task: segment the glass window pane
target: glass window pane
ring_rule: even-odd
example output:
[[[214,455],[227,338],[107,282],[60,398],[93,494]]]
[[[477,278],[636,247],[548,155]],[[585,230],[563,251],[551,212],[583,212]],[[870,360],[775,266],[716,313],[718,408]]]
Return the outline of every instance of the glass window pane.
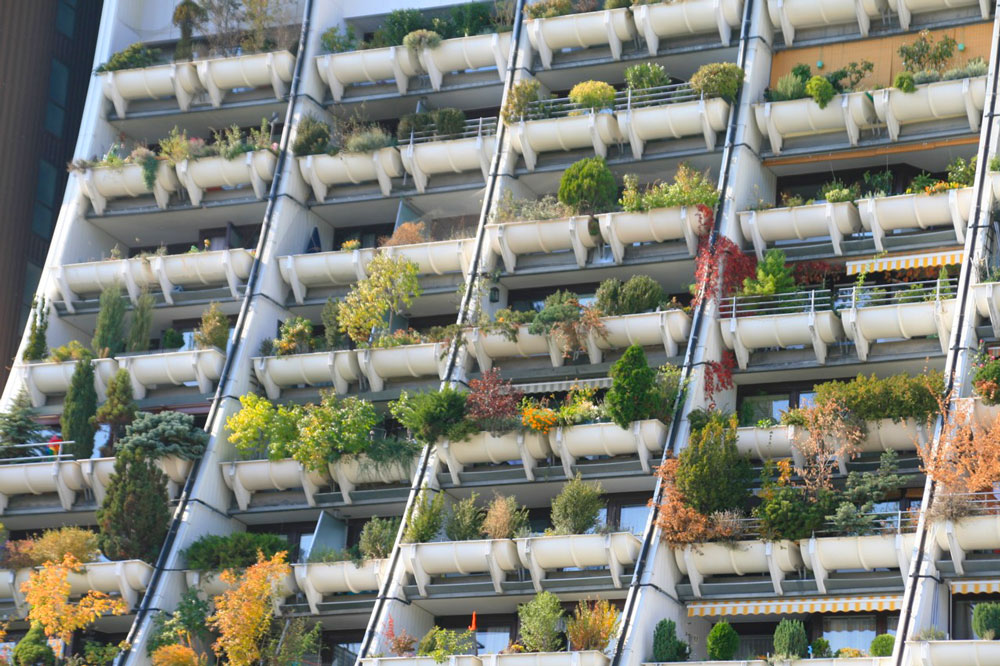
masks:
[[[51,61],[49,88],[49,99],[61,106],[65,106],[66,102],[66,96],[69,78],[69,68],[56,58]]]
[[[64,3],[60,3],[57,10],[56,25],[57,30],[69,38],[73,37],[75,22],[75,10],[68,4]]]
[[[628,531],[638,535],[642,534],[649,514],[649,508],[644,504],[639,505],[630,505],[622,506],[620,514],[619,527],[622,531]]]
[[[876,618],[872,616],[851,617],[829,616],[823,618],[823,637],[829,641],[833,653],[842,648],[853,648],[866,653],[870,645],[876,634]]]
[[[45,160],[40,160],[38,168],[38,179],[36,189],[36,199],[46,204],[51,207],[54,201],[58,174],[56,167]]]
[[[361,642],[354,642],[350,643],[339,643],[333,646],[333,656],[331,666],[354,666],[361,648]]]
[[[477,646],[478,654],[497,654],[504,650],[510,642],[511,638],[509,626],[501,625],[499,626],[489,626],[477,628],[475,635]]]
[[[36,202],[34,208],[31,230],[37,235],[45,239],[50,239],[52,230],[52,211],[46,206],[40,202]]]
[[[45,128],[48,132],[57,137],[62,137],[65,118],[65,113],[63,109],[51,101],[46,104],[45,121]]]

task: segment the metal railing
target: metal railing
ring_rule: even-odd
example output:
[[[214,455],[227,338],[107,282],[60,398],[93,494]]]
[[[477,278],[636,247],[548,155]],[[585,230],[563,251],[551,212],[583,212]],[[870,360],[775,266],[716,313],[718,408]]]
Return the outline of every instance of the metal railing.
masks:
[[[424,130],[411,132],[408,143],[413,144],[425,143],[437,141],[452,140],[482,136],[496,135],[497,127],[497,117],[481,118],[466,119],[463,128],[460,132],[448,134],[440,133],[432,122]]]
[[[942,501],[953,503],[949,511],[954,513],[956,518],[1000,514],[1000,491],[987,491],[974,493],[940,493],[935,498],[935,502]],[[930,510],[934,512],[934,506]]]
[[[860,531],[859,536],[870,535],[881,535],[911,532],[916,529],[917,509],[882,512],[871,512],[859,516],[870,520],[869,527]],[[731,532],[731,540],[754,540],[762,538],[759,519],[751,517],[736,520]],[[835,527],[830,521],[826,521],[813,535],[817,537],[832,536],[849,536],[853,535]],[[995,509],[1000,512],[1000,500],[994,500]],[[716,539],[716,541],[726,541],[730,539]]]
[[[954,298],[957,282],[957,278],[949,278],[896,284],[853,286],[838,288],[835,304],[835,308],[858,308],[928,302]]]
[[[23,456],[0,458],[0,465],[8,465],[26,463],[51,462],[65,460],[71,460],[75,457],[70,454],[60,453],[52,453],[50,447],[57,444],[62,452],[64,446],[76,443],[72,441],[61,442],[50,442],[33,443],[14,445],[6,445],[2,448],[6,451],[13,449],[23,450],[28,454]]]
[[[734,296],[721,299],[719,316],[733,318],[770,315],[795,314],[833,310],[832,292],[827,289],[815,289],[763,296]]]
[[[693,88],[689,82],[682,83],[639,89],[630,88],[617,92],[615,96],[615,110],[622,110],[643,108],[701,100],[705,96]]]

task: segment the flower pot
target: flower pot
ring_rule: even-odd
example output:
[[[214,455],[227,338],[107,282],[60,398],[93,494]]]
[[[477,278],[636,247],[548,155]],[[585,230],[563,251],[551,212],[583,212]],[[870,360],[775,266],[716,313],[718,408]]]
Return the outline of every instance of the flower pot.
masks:
[[[355,350],[339,350],[307,353],[283,356],[256,357],[252,359],[255,375],[264,387],[270,400],[277,400],[283,388],[301,385],[315,386],[333,383],[336,394],[347,394],[350,382],[357,382],[362,375]]]
[[[456,442],[444,440],[437,443],[437,449],[448,466],[452,481],[456,485],[460,484],[460,475],[465,465],[481,463],[500,464],[520,460],[528,480],[534,480],[534,469],[538,461],[546,459],[551,453],[548,438],[535,431],[513,432],[495,435],[487,431],[481,431]]]
[[[573,478],[572,467],[578,457],[591,456],[610,456],[637,455],[645,472],[650,472],[650,453],[662,451],[666,438],[667,426],[657,419],[649,419],[633,422],[629,429],[624,429],[613,423],[597,423],[555,428],[549,432],[550,447],[561,460],[567,478]]]
[[[602,317],[606,335],[602,337],[592,331],[588,341],[588,348],[591,363],[597,364],[603,361],[602,350],[613,349],[623,349],[635,344],[646,347],[657,345],[662,345],[667,356],[674,357],[678,355],[680,343],[685,343],[690,332],[691,322],[690,316],[680,309],[616,316]]]
[[[363,455],[357,456],[344,456],[339,460],[328,465],[329,473],[336,483],[345,500],[349,505],[353,501],[351,496],[357,485],[366,484],[393,484],[410,481],[416,465],[416,459],[403,463],[384,465],[377,465],[373,463]]]
[[[187,111],[194,95],[204,90],[194,66],[191,62],[179,62],[167,64],[99,73],[103,95],[113,103],[118,118],[125,118],[129,102],[136,100],[160,99],[175,97],[181,111]]]
[[[836,255],[843,255],[842,245],[844,237],[859,231],[861,227],[861,219],[857,208],[852,201],[834,203],[826,202],[801,206],[776,208],[756,211],[744,211],[739,213],[741,229],[745,238],[751,239],[759,261],[762,259],[769,243],[777,241],[802,240],[829,237]]]
[[[297,586],[305,593],[312,613],[319,614],[319,605],[327,594],[374,592],[380,589],[385,576],[388,571],[388,559],[366,560],[359,564],[349,561],[325,563],[321,562],[292,565]]]
[[[511,42],[511,32],[506,33],[477,35],[443,40],[435,49],[425,48],[420,56],[420,63],[428,73],[434,90],[441,90],[443,75],[447,73],[481,69],[495,65],[499,79],[503,80],[509,55]]]
[[[719,322],[723,340],[727,348],[734,350],[740,369],[746,369],[750,352],[756,349],[771,347],[787,347],[801,345],[812,345],[818,363],[825,363],[827,346],[843,338],[843,328],[837,315],[831,311],[815,311],[811,312],[788,314],[770,314],[742,317],[722,317]]]
[[[716,543],[701,543],[673,549],[674,558],[681,573],[687,575],[696,596],[701,597],[700,588],[705,577],[721,575],[740,575],[770,573],[776,594],[781,595],[785,574],[801,570],[803,563],[798,544],[794,541],[766,542],[758,540],[742,540],[732,544]]]
[[[129,611],[135,608],[140,593],[146,590],[152,575],[152,566],[140,560],[124,560],[107,562],[93,562],[84,564],[79,572],[70,572],[67,576],[67,582],[70,587],[70,596],[81,596],[92,590],[109,594],[118,593],[125,602]]]
[[[686,242],[689,254],[694,257],[697,252],[698,238],[704,230],[704,220],[700,211],[694,206],[659,208],[641,212],[619,212],[605,213],[597,215],[602,238],[611,248],[615,263],[619,264],[623,262],[626,247],[636,243],[663,242],[683,239]]]
[[[485,333],[479,328],[465,332],[467,345],[474,351],[481,373],[491,369],[495,360],[506,358],[526,358],[539,355],[548,354],[553,367],[563,366],[564,358],[561,352],[549,336],[528,333],[529,325],[522,325],[517,328],[516,340],[511,340],[501,333]]]
[[[608,567],[615,587],[621,588],[624,566],[634,564],[641,544],[640,540],[630,532],[617,532],[608,534],[592,534],[524,537],[515,539],[521,564],[530,571],[536,592],[542,591],[542,583],[545,578],[545,571],[575,567]]]
[[[880,251],[884,250],[884,239],[888,232],[907,229],[925,229],[938,226],[952,225],[959,242],[964,242],[965,229],[970,218],[973,193],[971,186],[933,194],[910,194],[862,199],[857,202],[863,228],[872,233],[876,246]]]
[[[502,584],[505,579],[506,573],[520,569],[521,565],[515,543],[509,539],[484,539],[480,540],[401,544],[400,556],[406,572],[413,575],[420,595],[426,596],[431,576],[446,574],[477,574],[490,573],[495,593],[503,594]]]
[[[144,196],[152,192],[159,209],[166,209],[171,193],[176,192],[179,186],[174,170],[166,161],[160,160],[157,166],[157,174],[152,190],[147,188],[143,176],[143,170],[140,164],[130,163],[117,167],[104,166],[88,168],[81,175],[81,188],[91,202],[96,215],[103,215],[109,199]]]
[[[860,137],[860,130],[873,126],[876,121],[875,107],[867,93],[858,92],[836,95],[822,108],[811,98],[762,103],[753,106],[756,122],[760,132],[768,137],[773,154],[781,154],[784,138],[790,138],[845,131],[850,145],[857,145]]]
[[[795,426],[778,425],[769,427],[738,427],[737,432],[737,447],[741,454],[749,456],[757,460],[771,460],[792,457],[796,458],[795,465],[802,466],[801,455],[794,445],[797,433]]]
[[[222,285],[227,285],[234,300],[241,298],[240,288],[249,275],[254,259],[253,254],[248,250],[239,248],[224,250],[195,252],[173,255],[155,255],[149,258],[150,269],[161,289],[165,300],[169,304],[173,304],[176,287],[189,288],[212,287]]]
[[[793,45],[796,29],[839,25],[853,23],[857,23],[862,36],[868,36],[872,18],[880,18],[887,8],[885,0],[863,0],[859,3],[855,0],[768,0],[767,6],[772,26],[782,31],[785,46]]]
[[[926,443],[929,433],[927,427],[914,419],[907,419],[897,422],[889,418],[866,422],[867,433],[865,439],[861,441],[859,449],[864,452],[877,452],[893,450],[898,451],[912,451],[916,449],[918,444]]]
[[[326,201],[329,185],[359,184],[366,182],[377,181],[383,195],[388,196],[391,191],[391,178],[403,176],[403,168],[398,150],[392,147],[386,147],[370,153],[339,153],[335,155],[311,155],[298,158],[299,169],[302,176],[312,188],[317,202]]]
[[[402,162],[406,171],[413,176],[417,191],[423,193],[426,189],[430,176],[437,174],[460,173],[479,170],[485,180],[488,174],[489,167],[495,148],[495,135],[480,135],[472,137],[412,143],[403,146],[400,151]]]
[[[70,384],[78,362],[73,360],[61,362],[17,362],[14,367],[20,369],[33,406],[37,408],[44,406],[48,396],[65,395]],[[101,402],[107,398],[105,389],[108,378],[97,376],[97,368],[103,366],[112,377],[117,370],[117,363],[112,359],[99,359],[107,363],[92,362],[95,367],[95,388],[98,394],[98,398]]]
[[[75,501],[76,493],[86,488],[80,468],[75,460],[51,460],[47,462],[15,463],[0,465],[0,515],[6,512],[10,497],[18,495],[39,495],[49,493],[57,493],[62,510],[70,512]]]
[[[358,358],[361,370],[367,378],[373,391],[382,391],[386,379],[418,378],[436,376],[443,380],[447,369],[447,345],[440,343],[424,343],[392,347],[357,350]],[[459,354],[465,358],[464,351],[459,349]],[[468,365],[461,358],[459,365]]]
[[[178,178],[187,190],[193,206],[201,205],[204,191],[211,188],[252,186],[256,199],[263,199],[273,178],[277,160],[276,156],[269,150],[264,149],[245,153],[233,159],[227,159],[221,156],[206,157],[190,160],[184,160],[175,165]]]
[[[253,493],[261,491],[283,491],[302,488],[309,506],[315,506],[315,494],[323,487],[329,485],[330,480],[325,471],[318,472],[306,469],[298,461],[291,459],[273,460],[255,460],[224,462],[219,463],[224,482],[233,491],[239,508],[243,512],[249,507]]]
[[[906,124],[956,118],[967,118],[970,130],[977,133],[985,101],[986,89],[986,76],[936,82],[916,86],[915,92],[907,93],[895,88],[888,88],[873,92],[875,111],[879,120],[887,125],[890,139],[894,141],[898,139],[901,127]]]
[[[641,159],[647,141],[703,135],[707,150],[711,151],[715,149],[717,133],[725,129],[728,121],[730,104],[721,98],[702,98],[693,101],[635,108],[630,107],[615,113],[619,129],[622,135],[628,138],[635,159]],[[688,0],[681,3],[661,5],[668,8],[696,4],[705,0]],[[734,2],[739,0],[728,0]]]
[[[934,666],[991,666],[1000,662],[1000,641],[992,640],[940,640],[936,641],[907,641],[907,650],[911,653],[912,658],[910,663],[914,666],[922,666],[926,664]]]
[[[598,230],[588,215],[547,220],[507,222],[487,225],[486,230],[489,247],[495,256],[501,257],[507,272],[516,272],[517,255],[533,253],[549,253],[560,251],[572,250],[577,264],[581,268],[586,265],[589,250],[596,247],[600,237],[590,232]]]
[[[937,335],[943,354],[947,350],[957,298],[950,298],[925,302],[903,303],[865,307],[844,308],[840,312],[847,338],[855,343],[859,359],[863,361],[867,360],[871,344],[880,339],[910,339],[914,337]]]
[[[623,41],[630,40],[636,36],[636,30],[629,7],[609,10],[572,14],[550,18],[536,19],[528,19],[525,24],[531,47],[537,51],[544,69],[551,69],[553,53],[568,48],[587,47],[608,45],[615,60],[621,60]]]
[[[649,55],[655,57],[659,49],[659,43],[662,38],[683,37],[691,35],[718,31],[721,40],[724,45],[730,45],[732,29],[738,26],[742,20],[743,8],[742,0],[687,0],[683,2],[632,6],[636,28],[646,41]]]
[[[522,120],[512,125],[510,138],[513,149],[523,155],[526,167],[530,172],[535,169],[539,152],[564,151],[593,147],[596,156],[606,157],[608,144],[622,142],[622,137],[615,116],[609,112],[587,112],[580,115],[534,120]]]
[[[198,75],[202,85],[208,92],[213,107],[220,107],[226,93],[236,88],[256,88],[271,85],[276,99],[282,100],[288,92],[288,85],[292,78],[296,58],[289,51],[277,51],[268,53],[262,53],[224,57],[200,61],[196,63]]]
[[[144,399],[148,389],[155,388],[160,385],[181,385],[188,382],[197,382],[199,393],[206,394],[212,391],[214,382],[220,378],[223,365],[225,361],[225,353],[215,348],[155,353],[135,356],[122,356],[117,359],[120,367],[128,371],[130,375],[134,395],[138,399]]]
[[[330,88],[334,101],[341,101],[346,86],[357,83],[394,80],[400,95],[407,93],[409,77],[420,73],[419,60],[415,53],[402,46],[394,46],[383,48],[361,50],[317,56],[316,63],[321,80]]]

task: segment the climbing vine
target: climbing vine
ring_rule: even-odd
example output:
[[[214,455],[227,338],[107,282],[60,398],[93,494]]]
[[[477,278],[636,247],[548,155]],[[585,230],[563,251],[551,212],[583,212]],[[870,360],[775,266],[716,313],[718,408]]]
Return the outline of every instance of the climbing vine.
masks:
[[[755,276],[756,260],[742,251],[740,247],[727,237],[718,235],[713,238],[711,231],[713,216],[712,210],[704,205],[698,205],[698,211],[704,221],[705,232],[699,238],[698,251],[695,262],[695,279],[694,292],[691,306],[696,307],[706,300],[718,300],[733,295],[742,286],[744,279]]]

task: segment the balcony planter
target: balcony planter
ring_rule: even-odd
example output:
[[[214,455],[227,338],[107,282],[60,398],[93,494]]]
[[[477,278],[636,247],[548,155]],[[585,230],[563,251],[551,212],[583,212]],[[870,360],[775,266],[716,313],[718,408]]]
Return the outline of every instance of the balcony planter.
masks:
[[[755,211],[744,211],[739,213],[741,229],[745,238],[751,239],[758,259],[762,259],[769,242],[796,240],[804,241],[812,238],[829,237],[836,255],[843,255],[842,244],[844,237],[861,230],[861,219],[857,208],[852,201],[835,203],[825,202],[815,204]]]
[[[367,276],[365,269],[376,251],[372,248],[352,250],[332,251],[315,253],[283,256],[278,258],[278,266],[283,279],[290,285],[297,303],[304,303],[308,287],[348,285],[363,279]]]
[[[972,285],[972,295],[976,304],[976,311],[980,317],[988,317],[996,337],[1000,337],[1000,303],[1000,282],[986,282]]]
[[[220,156],[205,157],[192,160],[183,160],[176,165],[176,172],[179,180],[185,187],[194,206],[200,206],[206,189],[225,187],[240,187],[248,184],[252,186],[254,195],[258,200],[263,199],[273,178],[277,160],[276,155],[269,150],[264,149],[246,153],[230,160]]]
[[[589,250],[596,247],[600,238],[597,224],[588,216],[572,216],[574,217],[547,220],[507,222],[487,225],[486,229],[489,246],[494,255],[502,258],[506,271],[511,273],[516,270],[517,256],[522,254],[539,253],[550,253],[558,251],[572,250],[577,264],[581,268],[586,265]]]
[[[34,407],[45,406],[48,396],[65,395],[78,362],[73,360],[61,362],[44,362],[18,363],[15,367],[21,368],[25,384]],[[95,387],[100,401],[106,400],[106,384],[117,371],[117,362],[113,359],[99,359],[93,362],[95,369]]]
[[[545,579],[545,571],[575,567],[608,567],[615,587],[621,589],[624,566],[635,563],[641,543],[637,537],[628,531],[618,533],[524,537],[515,539],[521,564],[530,571],[535,591],[542,592],[542,583]]]
[[[714,543],[701,543],[674,549],[674,557],[680,571],[689,577],[695,596],[701,597],[700,588],[706,576],[760,574],[767,573],[771,575],[775,594],[783,595],[782,584],[787,573],[798,571],[804,566],[798,544],[793,541],[767,542],[756,540],[743,540],[732,544]]]
[[[133,162],[116,167],[105,166],[88,168],[81,175],[81,186],[84,193],[90,200],[97,215],[103,215],[109,199],[144,196],[150,193],[145,184],[142,173],[142,166]],[[166,161],[161,160],[158,165],[157,174],[152,193],[159,208],[166,209],[171,193],[176,192],[179,186],[174,170]]]
[[[347,85],[364,82],[376,82],[394,79],[400,96],[407,92],[409,77],[420,73],[420,66],[417,56],[406,47],[394,46],[383,48],[362,50],[318,56],[316,62],[320,77],[330,89],[335,102],[340,102]]]
[[[953,225],[958,242],[964,242],[965,229],[969,219],[974,189],[968,187],[932,194],[905,194],[893,196],[862,199],[857,202],[863,228],[871,232],[878,251],[884,251],[884,239],[888,232],[907,229],[925,229],[937,226]]]
[[[811,98],[806,98],[776,102],[767,102],[754,105],[755,119],[760,132],[768,137],[773,153],[780,154],[785,138],[797,137],[836,132],[846,132],[850,145],[857,145],[861,129],[871,127],[876,121],[876,111],[871,99],[866,92],[836,94],[823,109]],[[804,0],[802,6],[819,7],[822,1],[815,3]],[[840,0],[824,0],[828,2]]]
[[[443,40],[438,47],[433,49],[425,48],[420,57],[420,63],[428,73],[434,90],[441,90],[444,73],[472,70],[495,66],[499,79],[503,81],[509,55],[511,42],[511,32],[477,35]]]
[[[206,394],[212,391],[214,382],[220,378],[226,354],[214,348],[154,353],[136,356],[122,356],[117,359],[121,368],[127,370],[131,376],[133,392],[137,399],[144,399],[148,389],[155,388],[160,385],[181,385],[187,382],[197,382],[199,393]]]
[[[363,666],[482,666],[483,662],[480,657],[469,655],[447,655],[441,663],[437,662],[434,657],[427,656],[421,657],[416,656],[400,657],[372,657],[362,658],[357,661]]]
[[[803,457],[795,446],[798,430],[796,426],[777,425],[769,427],[737,427],[737,449],[743,454],[757,460],[770,460],[793,457],[795,465],[801,467],[804,463]]]
[[[74,460],[51,460],[46,462],[28,463],[12,463],[0,465],[0,515],[6,512],[10,497],[18,495],[39,495],[49,493],[57,493],[60,505],[64,511],[70,511],[75,501],[77,492],[82,491],[86,486],[80,468]]]
[[[274,460],[253,460],[224,462],[220,463],[220,469],[225,483],[234,493],[239,509],[244,512],[249,507],[253,494],[260,491],[283,491],[302,488],[309,506],[315,506],[315,494],[323,487],[329,485],[330,480],[325,472],[317,472],[305,469],[298,461],[292,459]]]
[[[793,44],[796,30],[800,28],[809,28],[840,25],[857,22],[861,36],[868,36],[872,19],[881,17],[887,8],[885,0],[808,0],[768,0],[767,4],[771,22],[775,29],[781,29],[786,47]]]
[[[983,20],[990,18],[991,0],[890,0],[891,7],[898,13],[901,26],[904,31],[909,29],[913,13],[940,11],[951,8],[979,6]]]
[[[287,356],[256,357],[252,359],[255,375],[264,387],[270,400],[277,400],[283,388],[301,385],[315,386],[329,384],[332,380],[336,394],[348,393],[349,383],[358,381],[361,374],[355,350],[339,350],[298,354]]]
[[[511,539],[484,539],[480,540],[401,544],[400,555],[406,572],[413,575],[420,595],[426,596],[431,576],[447,574],[476,574],[489,573],[496,594],[503,594],[502,584],[507,573],[521,568],[517,547]]]
[[[843,329],[840,320],[834,312],[829,310],[812,310],[807,312],[784,314],[768,314],[740,317],[722,317],[719,322],[724,343],[728,349],[734,350],[740,369],[747,369],[750,352],[756,349],[772,347],[787,347],[799,345],[812,345],[818,363],[825,363],[827,346],[843,338]]]
[[[687,0],[683,2],[633,6],[633,14],[636,27],[646,42],[649,55],[655,58],[659,49],[659,43],[662,38],[684,37],[692,35],[718,31],[722,43],[727,46],[730,44],[732,29],[738,26],[742,20],[743,8],[742,0]]]
[[[882,339],[910,339],[914,337],[937,335],[943,354],[947,351],[954,310],[957,299],[949,298],[924,302],[891,304],[862,307],[852,307],[841,309],[840,314],[847,337],[855,343],[859,359],[863,361],[867,360],[872,342]]]
[[[319,614],[319,606],[325,595],[334,594],[372,592],[380,589],[388,568],[388,560],[375,559],[356,564],[350,561],[326,563],[322,562],[292,565],[297,587],[305,593],[312,614]]]
[[[248,250],[239,248],[234,249],[188,253],[173,255],[155,255],[149,258],[150,268],[163,293],[165,301],[169,304],[174,304],[173,294],[177,286],[184,288],[195,288],[227,285],[234,300],[241,298],[240,288],[249,275],[255,256]]]
[[[681,309],[613,316],[602,317],[606,335],[603,337],[591,331],[587,341],[589,359],[592,364],[603,363],[603,351],[610,349],[623,349],[635,344],[646,347],[650,346],[661,345],[668,357],[678,356],[678,343],[686,343],[690,331],[691,317]]]
[[[662,451],[666,438],[667,426],[657,419],[648,419],[634,422],[628,429],[624,429],[613,423],[597,423],[554,428],[549,434],[550,445],[554,453],[560,457],[567,478],[573,478],[572,466],[580,456],[610,456],[637,455],[644,471],[650,473],[650,453]]]
[[[614,9],[583,13],[540,19],[527,19],[526,26],[531,47],[538,52],[544,69],[551,69],[553,52],[568,48],[599,46],[608,45],[615,60],[621,60],[623,41],[630,40],[636,36],[636,31],[629,8]]]
[[[956,522],[949,520],[933,524],[931,529],[938,546],[944,551],[950,554],[957,575],[966,575],[964,564],[968,551],[985,550],[992,551],[1000,548],[1000,515],[989,514],[965,517]]]
[[[521,653],[482,655],[483,666],[608,666],[610,658],[602,652],[596,651],[578,651],[576,652],[553,652]]]
[[[596,155],[606,157],[608,145],[623,140],[615,116],[609,111],[585,113],[581,115],[531,120],[522,120],[511,126],[511,144],[513,149],[524,156],[526,168],[532,172],[535,168],[539,153],[555,151],[568,151],[592,146]],[[560,20],[564,18],[576,18],[573,15],[546,20]]]
[[[393,484],[410,481],[416,465],[416,458],[406,464],[375,465],[363,455],[359,456],[346,456],[328,465],[329,473],[336,483],[346,503],[354,503],[351,495],[355,490],[357,485],[368,484]]]
[[[49,294],[50,298],[61,298],[70,312],[75,312],[74,301],[79,300],[81,294],[98,294],[106,288],[117,284],[125,287],[134,305],[142,288],[154,283],[154,277],[148,261],[140,258],[108,260],[51,266],[51,273],[54,279]]]
[[[202,86],[193,63],[187,61],[141,68],[112,71],[100,73],[102,91],[105,97],[113,103],[118,118],[125,118],[129,102],[141,99],[159,99],[175,97],[180,110],[187,111],[194,95],[204,90]]]
[[[213,107],[221,106],[224,96],[227,92],[237,88],[255,88],[271,85],[276,99],[282,100],[288,92],[288,83],[291,81],[296,58],[288,51],[275,52],[234,56],[200,61],[196,62],[198,75],[203,87],[207,90]]]
[[[703,135],[707,150],[711,151],[715,149],[717,132],[722,131],[727,125],[730,107],[729,103],[720,98],[701,99],[694,101],[626,109],[616,111],[616,117],[620,133],[628,139],[635,159],[641,159],[647,141]],[[703,0],[688,0],[684,2],[657,5],[668,9],[706,2]],[[652,7],[652,5],[641,5],[638,7]]]
[[[928,433],[926,427],[914,419],[906,419],[896,423],[889,418],[866,422],[867,434],[865,439],[860,442],[860,449],[864,452],[879,452],[892,450],[899,451],[913,451],[918,443],[923,444],[927,441]]]
[[[406,144],[400,152],[403,165],[406,171],[413,176],[417,191],[423,193],[426,189],[430,176],[437,174],[458,173],[479,170],[485,180],[487,176],[491,159],[495,150],[495,135],[481,135],[448,140],[430,141]]]
[[[437,377],[443,380],[447,369],[447,347],[445,343],[438,342],[359,350],[357,352],[360,368],[368,380],[372,391],[378,392],[384,389],[385,380],[392,379]],[[463,350],[459,350],[460,356],[458,366],[468,366],[467,355]]]
[[[826,580],[829,571],[840,570],[860,570],[871,571],[877,568],[899,569],[904,580],[907,574],[911,552],[917,535],[910,534],[882,534],[862,536],[851,536],[811,538],[800,542],[800,547],[806,567],[813,571],[820,594],[827,594]]]
[[[140,593],[146,590],[152,574],[152,566],[140,560],[124,560],[105,562],[92,562],[83,565],[82,570],[68,573],[67,580],[70,586],[70,596],[81,596],[92,590],[109,594],[117,592],[126,603],[129,611],[135,608]]]
[[[898,89],[888,88],[873,92],[875,111],[879,121],[886,123],[892,141],[898,140],[901,126],[906,124],[952,118],[966,118],[971,132],[978,132],[986,95],[986,76],[969,78],[918,85],[914,93],[905,93]]]
[[[534,471],[538,461],[546,459],[551,453],[548,438],[535,431],[523,431],[494,435],[487,431],[481,431],[455,443],[445,440],[438,443],[437,449],[448,467],[452,482],[455,486],[460,484],[460,475],[465,465],[481,463],[501,464],[513,461],[521,461],[526,477],[530,481],[535,480]]]
[[[206,599],[210,600],[228,590],[231,586],[222,581],[217,571],[204,572],[188,569],[185,573],[185,581],[188,588],[198,590]],[[283,599],[296,594],[299,590],[294,575],[290,573],[277,583],[278,598]],[[279,605],[276,600],[275,606]]]
[[[470,267],[475,250],[475,238],[465,238],[385,247],[379,250],[391,256],[403,256],[417,265],[418,273],[422,275],[439,275],[458,272],[467,273]]]
[[[661,242],[683,239],[686,243],[689,254],[694,257],[697,252],[698,238],[703,230],[703,219],[695,206],[659,208],[641,212],[616,212],[599,214],[597,217],[602,238],[610,246],[615,263],[620,264],[624,261],[625,247],[636,243]]]
[[[936,641],[907,641],[907,648],[912,658],[910,663],[914,666],[991,666],[1000,662],[1000,641],[992,640],[940,640]]]
[[[987,178],[989,183],[988,190],[988,194],[990,203],[990,207],[992,207],[992,203],[1000,198],[1000,171],[987,171]]]
[[[114,473],[115,457],[100,458],[81,460],[77,461],[85,484],[90,488],[94,494],[95,502],[98,506],[102,505],[109,484]],[[155,459],[154,463],[167,478],[168,495],[172,499],[177,497],[181,488],[186,480],[194,461],[172,456]]]
[[[339,153],[335,155],[311,155],[298,158],[299,169],[302,176],[311,187],[317,202],[326,201],[328,187],[332,185],[358,184],[377,180],[382,194],[388,196],[391,191],[391,178],[403,176],[402,162],[398,150],[393,147],[386,147],[371,153]]]
[[[474,352],[480,371],[484,372],[492,368],[494,360],[505,358],[524,358],[548,354],[553,367],[561,367],[565,361],[561,351],[550,336],[532,334],[528,332],[529,325],[520,325],[515,340],[511,340],[500,333],[485,333],[479,328],[466,332],[466,342]]]

